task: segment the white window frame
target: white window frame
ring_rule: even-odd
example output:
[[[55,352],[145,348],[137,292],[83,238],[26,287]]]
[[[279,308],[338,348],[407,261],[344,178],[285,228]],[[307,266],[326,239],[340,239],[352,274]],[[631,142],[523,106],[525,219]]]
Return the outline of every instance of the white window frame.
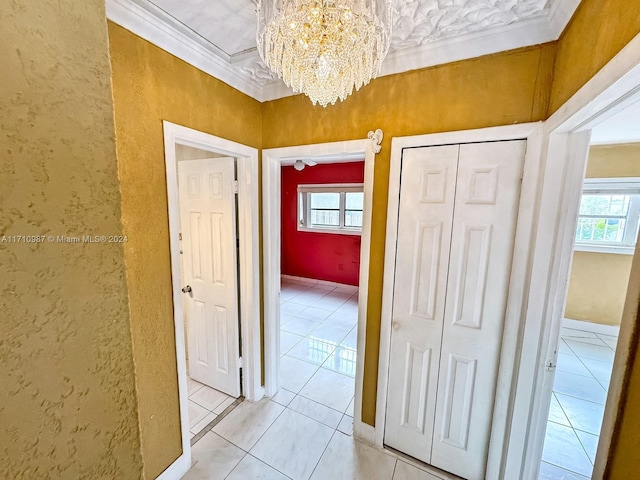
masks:
[[[624,241],[620,244],[608,244],[603,242],[593,243],[575,241],[574,248],[575,251],[598,253],[609,253],[633,255],[635,248],[636,233],[638,232],[638,227],[640,216],[640,196],[635,200],[630,203],[625,226]],[[599,194],[640,195],[640,177],[627,177],[625,178],[589,178],[584,181],[582,194]]]
[[[297,217],[297,230],[306,232],[351,235],[362,235],[362,227],[351,227],[345,226],[346,200],[346,193],[351,192],[364,192],[364,183],[342,183],[340,184],[319,184],[299,185],[297,189],[298,214]],[[340,193],[339,216],[339,226],[334,226],[328,227],[313,225],[315,226],[306,225],[311,215],[311,208],[309,200],[309,193]]]

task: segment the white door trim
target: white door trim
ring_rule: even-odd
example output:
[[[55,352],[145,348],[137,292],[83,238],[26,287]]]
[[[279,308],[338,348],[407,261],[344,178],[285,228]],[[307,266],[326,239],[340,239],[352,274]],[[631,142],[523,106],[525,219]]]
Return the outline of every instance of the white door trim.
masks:
[[[262,150],[263,220],[264,303],[265,392],[268,397],[274,395],[279,389],[279,371],[280,343],[279,339],[281,255],[280,242],[281,228],[281,163],[292,158],[329,156],[334,158],[342,154],[352,156],[361,155],[365,162],[364,183],[364,209],[360,259],[357,336],[357,354],[354,408],[354,435],[364,437],[368,426],[362,423],[361,417],[368,288],[370,252],[372,203],[375,154],[379,151],[382,132],[380,138],[372,139],[375,135],[371,133],[368,139],[268,149]]]
[[[514,377],[516,370],[513,360],[517,355],[522,324],[521,318],[527,285],[525,278],[528,270],[531,245],[531,234],[534,218],[540,171],[542,123],[527,124],[463,131],[393,138],[392,143],[391,162],[383,286],[378,384],[376,412],[375,444],[383,449],[390,355],[391,319],[396,252],[402,150],[406,148],[478,142],[526,139],[527,147],[519,206],[513,259],[498,378],[495,405],[497,411],[508,412],[516,395]],[[509,415],[494,415],[492,423],[489,457],[486,478],[491,479],[500,478],[501,463],[509,438]]]
[[[159,478],[165,480],[181,478],[191,466],[191,454],[188,411],[187,375],[183,316],[182,311],[182,282],[179,234],[180,222],[177,169],[175,145],[179,144],[230,156],[237,158],[239,188],[238,201],[238,217],[240,248],[239,252],[240,312],[242,336],[243,376],[243,393],[248,400],[257,401],[264,395],[261,379],[260,315],[258,201],[258,150],[247,146],[169,122],[163,120],[166,171],[172,282],[181,428],[183,450],[181,455]]]
[[[591,127],[640,98],[640,35],[639,34],[545,122],[544,176],[542,180],[538,224],[552,227],[545,232],[539,229],[532,261],[533,269],[530,285],[528,310],[526,314],[527,330],[524,334],[519,388],[525,393],[519,397],[519,404],[514,407],[514,430],[521,430],[518,441],[513,443],[505,470],[512,478],[535,479],[539,468],[549,407],[549,399],[554,372],[547,372],[542,368],[547,361],[555,362],[558,336],[563,317],[575,234],[575,225],[586,165]],[[605,472],[623,386],[630,346],[632,323],[623,318],[597,453],[594,465],[593,478],[602,478]]]

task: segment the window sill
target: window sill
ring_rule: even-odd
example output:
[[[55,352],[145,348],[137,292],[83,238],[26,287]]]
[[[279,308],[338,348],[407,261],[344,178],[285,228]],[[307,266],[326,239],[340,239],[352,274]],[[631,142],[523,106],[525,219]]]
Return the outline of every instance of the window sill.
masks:
[[[314,228],[298,226],[297,230],[303,232],[313,233],[330,234],[349,235],[354,236],[361,236],[362,232],[361,230],[356,230],[336,228],[322,228],[318,227]]]
[[[636,247],[624,246],[596,245],[578,244],[574,244],[574,251],[594,253],[618,254],[629,255],[633,255]]]

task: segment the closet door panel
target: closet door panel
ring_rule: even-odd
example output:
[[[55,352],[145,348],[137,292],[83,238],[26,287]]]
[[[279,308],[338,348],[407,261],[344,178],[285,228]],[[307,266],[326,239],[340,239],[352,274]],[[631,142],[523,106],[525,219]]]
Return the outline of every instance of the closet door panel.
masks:
[[[391,353],[385,435],[386,444],[423,461],[430,463],[435,409],[445,299],[459,146],[449,146],[408,149],[403,152],[394,292],[392,320]]]
[[[503,329],[512,261],[523,165],[526,145],[524,140],[461,145],[456,190],[442,339],[441,364],[437,392],[436,420],[433,439],[431,464],[470,480],[483,479],[485,474]]]

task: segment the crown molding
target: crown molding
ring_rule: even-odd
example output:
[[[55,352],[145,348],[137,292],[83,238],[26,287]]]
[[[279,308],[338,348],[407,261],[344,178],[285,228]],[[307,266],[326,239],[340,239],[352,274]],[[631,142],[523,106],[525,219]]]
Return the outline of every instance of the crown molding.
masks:
[[[262,96],[262,87],[246,77],[232,65],[230,56],[159,8],[151,3],[144,0],[106,0],[106,13],[108,19],[164,50],[208,74],[224,82],[259,101],[263,101]]]
[[[481,31],[469,33],[439,40],[414,47],[406,48],[390,52],[384,60],[380,76],[384,76],[482,56],[523,47],[545,43],[552,40],[552,36],[546,16],[540,16],[507,25],[489,28]]]
[[[252,49],[230,56],[161,9],[146,0],[106,0],[107,18],[130,31],[208,74],[213,76],[257,100],[263,102],[295,95],[293,91],[279,80],[262,85],[240,70],[242,63],[258,56],[257,51]],[[505,51],[554,41],[558,39],[580,3],[580,0],[561,0],[553,3],[547,13],[507,25],[488,28],[481,31],[464,34],[390,52],[384,62],[379,77],[487,55]]]
[[[263,102],[274,100],[290,96],[299,95],[290,88],[285,85],[281,80],[277,80],[269,83],[263,86],[262,94]]]
[[[581,0],[563,0],[552,3],[548,17],[548,21],[551,29],[555,37],[551,41],[559,39],[564,30],[573,16],[579,5]]]

